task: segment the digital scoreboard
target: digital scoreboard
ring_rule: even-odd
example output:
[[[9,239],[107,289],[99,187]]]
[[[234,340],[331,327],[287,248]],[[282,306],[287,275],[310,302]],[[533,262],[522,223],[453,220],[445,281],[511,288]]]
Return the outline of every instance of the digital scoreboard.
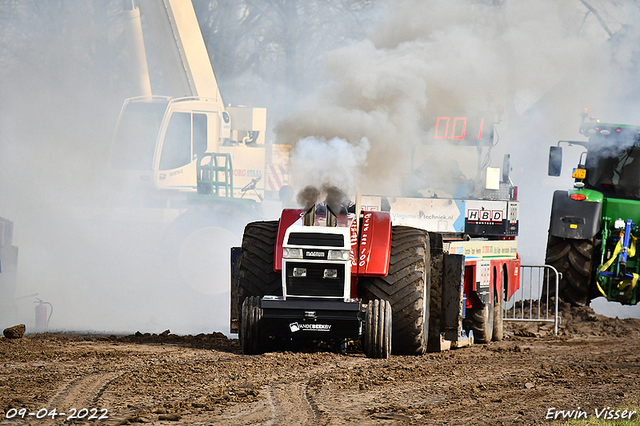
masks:
[[[474,145],[488,146],[493,144],[493,126],[494,120],[488,116],[478,115],[449,114],[445,115],[430,116],[427,120],[428,130],[426,143],[433,144],[438,144],[447,143],[457,145]]]

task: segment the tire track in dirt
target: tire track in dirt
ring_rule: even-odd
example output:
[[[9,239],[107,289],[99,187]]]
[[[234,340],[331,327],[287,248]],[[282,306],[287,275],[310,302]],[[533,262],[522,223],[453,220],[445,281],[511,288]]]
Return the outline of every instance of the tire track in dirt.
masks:
[[[101,373],[90,373],[77,378],[67,383],[57,391],[57,392],[48,402],[47,406],[50,410],[54,408],[67,410],[70,408],[95,408],[93,407],[104,391],[108,384],[123,374],[123,372],[105,372]]]
[[[303,382],[296,382],[289,384],[281,384],[271,385],[269,391],[269,397],[272,402],[273,417],[270,421],[264,424],[264,426],[286,425],[302,425],[309,426],[318,424],[318,414],[308,394],[307,389],[308,380]]]
[[[34,414],[37,410],[37,417],[33,414],[28,414],[20,424],[26,426],[36,425],[40,426],[47,425],[59,425],[80,422],[92,422],[99,421],[102,425],[114,423],[109,412],[98,405],[101,397],[107,386],[125,372],[109,371],[107,372],[99,372],[80,375],[62,385],[41,409],[30,411]],[[43,416],[40,414],[43,410],[47,413]]]
[[[225,425],[255,425],[268,426],[289,425],[312,426],[318,424],[319,414],[307,391],[308,380],[287,383],[283,382],[270,384],[263,387],[264,398],[250,409],[235,413],[231,413],[212,419]]]
[[[319,377],[331,374],[334,369],[345,370],[350,366],[357,365],[360,360],[348,357],[333,362],[332,366],[323,365],[307,370],[301,380],[289,380],[282,378],[263,387],[264,398],[250,408],[235,413],[233,408],[222,415],[209,419],[219,424],[232,426],[237,425],[251,425],[270,426],[289,425],[312,426],[326,424],[329,420],[314,400],[309,390],[309,377]]]

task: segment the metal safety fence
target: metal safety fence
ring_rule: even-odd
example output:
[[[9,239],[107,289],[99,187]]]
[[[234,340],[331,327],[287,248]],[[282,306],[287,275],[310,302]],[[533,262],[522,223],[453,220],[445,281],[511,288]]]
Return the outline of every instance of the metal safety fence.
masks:
[[[558,294],[560,275],[554,267],[549,265],[521,265],[519,273],[520,281],[519,288],[503,306],[503,321],[539,322],[554,322],[554,333],[557,334],[560,319],[558,311],[558,298],[550,296]]]

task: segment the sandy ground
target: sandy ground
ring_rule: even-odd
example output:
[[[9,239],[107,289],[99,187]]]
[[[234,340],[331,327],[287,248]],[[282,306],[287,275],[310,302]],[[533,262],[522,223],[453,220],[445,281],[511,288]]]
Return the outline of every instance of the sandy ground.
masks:
[[[393,356],[386,360],[365,359],[356,344],[342,355],[323,345],[248,357],[239,353],[238,342],[218,333],[190,336],[142,334],[123,336],[71,333],[28,334],[20,339],[0,338],[0,424],[87,424],[89,417],[104,417],[90,421],[105,424],[280,425],[310,425],[549,424],[547,417],[575,412],[591,420],[606,407],[619,408],[640,407],[640,319],[619,320],[600,317],[588,308],[564,308],[559,336],[552,335],[550,326],[507,324],[505,341],[451,351],[414,356]],[[637,412],[632,418],[640,423]],[[72,420],[74,414],[83,420]]]

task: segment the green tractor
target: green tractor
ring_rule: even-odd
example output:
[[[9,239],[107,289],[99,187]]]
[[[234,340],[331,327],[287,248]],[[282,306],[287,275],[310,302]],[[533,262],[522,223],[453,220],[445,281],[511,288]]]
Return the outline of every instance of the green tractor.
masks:
[[[574,187],[568,191],[558,190],[554,192],[546,254],[546,264],[553,266],[562,274],[557,295],[566,302],[578,306],[586,306],[594,298],[604,296],[607,300],[629,305],[638,303],[639,294],[640,256],[636,253],[637,238],[640,233],[640,126],[633,126],[583,121],[580,131],[589,141],[559,141],[557,146],[550,147],[549,162],[549,176],[560,176],[562,165],[562,144],[582,146],[587,150],[581,153],[578,166],[573,170]]]

